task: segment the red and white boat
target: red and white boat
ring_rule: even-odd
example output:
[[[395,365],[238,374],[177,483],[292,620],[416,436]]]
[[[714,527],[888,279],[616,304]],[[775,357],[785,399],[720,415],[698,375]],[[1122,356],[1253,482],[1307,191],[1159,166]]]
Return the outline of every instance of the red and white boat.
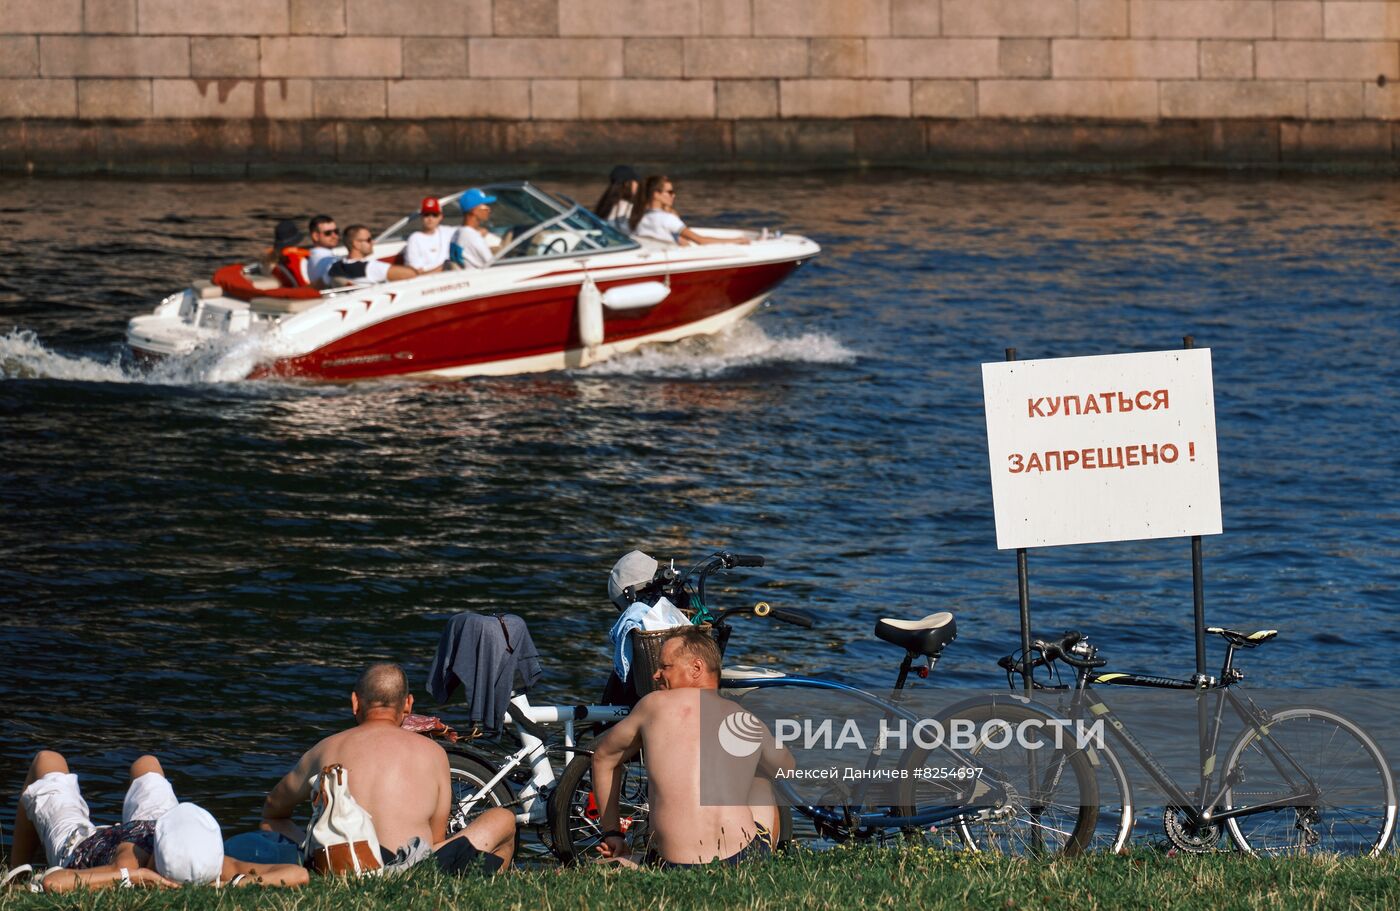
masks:
[[[129,321],[127,343],[138,356],[171,358],[254,338],[258,354],[249,377],[301,377],[336,381],[389,376],[459,377],[546,371],[586,365],[647,344],[718,332],[751,314],[794,270],[820,252],[817,243],[797,235],[698,228],[696,233],[737,242],[685,246],[626,236],[572,201],[552,196],[524,181],[485,187],[495,198],[492,230],[503,239],[489,268],[438,272],[387,284],[362,283],[320,291],[309,287],[286,287],[254,266],[232,265],[164,299],[153,313]],[[412,214],[375,238],[375,258],[394,262],[420,219]],[[441,199],[447,225],[460,223],[459,193]]]

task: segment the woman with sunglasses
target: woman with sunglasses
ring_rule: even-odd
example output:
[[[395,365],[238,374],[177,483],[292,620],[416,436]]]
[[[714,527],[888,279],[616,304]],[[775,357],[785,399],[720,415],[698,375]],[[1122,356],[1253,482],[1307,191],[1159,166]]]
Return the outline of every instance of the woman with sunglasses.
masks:
[[[643,191],[642,198],[646,204],[645,209],[634,207],[630,222],[631,231],[636,236],[680,244],[748,243],[747,239],[711,238],[698,234],[691,229],[672,211],[675,197],[674,185],[670,178],[663,174],[647,178]]]

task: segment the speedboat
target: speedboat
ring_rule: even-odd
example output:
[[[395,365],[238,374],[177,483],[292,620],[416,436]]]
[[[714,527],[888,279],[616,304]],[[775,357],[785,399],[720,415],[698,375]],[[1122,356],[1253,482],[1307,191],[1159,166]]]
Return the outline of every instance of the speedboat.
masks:
[[[642,346],[719,332],[751,314],[789,275],[821,250],[810,238],[778,232],[695,228],[696,233],[728,242],[684,246],[628,236],[576,203],[521,181],[484,187],[496,199],[492,211],[493,259],[487,268],[435,272],[389,283],[351,283],[323,290],[263,273],[260,265],[231,264],[163,299],[151,314],[134,317],[128,324],[127,343],[139,358],[181,357],[251,339],[257,346],[248,377],[288,377],[338,381],[390,376],[455,377],[514,374],[584,366]],[[405,216],[374,239],[374,258],[397,263],[409,236],[420,227],[420,215]],[[461,223],[461,192],[440,199],[447,225]]]

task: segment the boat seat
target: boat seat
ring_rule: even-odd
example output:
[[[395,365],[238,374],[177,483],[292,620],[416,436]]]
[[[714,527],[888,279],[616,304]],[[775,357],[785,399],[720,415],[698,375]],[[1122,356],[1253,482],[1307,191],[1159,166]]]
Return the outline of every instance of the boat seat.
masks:
[[[1277,636],[1278,631],[1273,629],[1263,630],[1248,633],[1217,627],[1208,627],[1207,632],[1219,635],[1226,639],[1231,645],[1238,647],[1253,648]]]
[[[282,287],[278,279],[272,276],[254,275],[249,275],[248,280],[252,287],[259,290],[272,290]]]
[[[956,638],[956,624],[953,614],[945,611],[929,615],[919,620],[903,620],[883,618],[878,621],[875,632],[878,638],[905,649],[909,653],[937,657],[945,646]]]
[[[254,297],[248,301],[251,311],[256,314],[269,314],[280,315],[300,313],[318,306],[321,302],[321,298],[286,298]]]
[[[223,296],[223,289],[209,280],[197,280],[192,283],[192,289],[197,297],[201,299],[211,299],[218,298]]]

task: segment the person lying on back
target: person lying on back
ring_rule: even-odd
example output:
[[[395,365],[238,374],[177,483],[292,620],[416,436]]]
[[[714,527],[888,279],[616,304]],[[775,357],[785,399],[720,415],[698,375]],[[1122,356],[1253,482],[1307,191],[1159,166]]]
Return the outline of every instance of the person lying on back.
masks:
[[[403,718],[412,711],[413,699],[402,669],[394,664],[373,664],[360,676],[349,699],[356,726],[327,737],[312,747],[269,793],[264,806],[262,828],[301,843],[304,834],[291,815],[311,794],[310,779],[327,766],[338,764],[347,770],[350,793],[371,817],[386,864],[416,836],[433,849],[439,866],[453,874],[476,869],[494,872],[509,865],[514,847],[515,818],[507,809],[490,808],[449,839],[446,832],[452,797],[450,768],[446,752],[433,740],[401,728]]]
[[[363,281],[378,283],[397,281],[413,278],[419,274],[417,270],[408,266],[382,262],[374,257],[374,247],[369,228],[363,225],[354,225],[346,229],[344,236],[348,251],[348,255],[330,267],[327,275],[331,280],[340,279],[354,282]]]
[[[249,863],[224,856],[221,830],[212,816],[198,805],[178,801],[157,757],[143,754],[130,767],[130,783],[124,800],[121,825],[95,827],[75,776],[70,771],[65,757],[55,751],[38,751],[30,767],[16,815],[11,852],[12,876],[42,855],[50,869],[34,883],[44,892],[65,892],[75,888],[100,889],[115,886],[173,888],[186,884],[301,886],[308,881],[307,871],[299,865]]]

